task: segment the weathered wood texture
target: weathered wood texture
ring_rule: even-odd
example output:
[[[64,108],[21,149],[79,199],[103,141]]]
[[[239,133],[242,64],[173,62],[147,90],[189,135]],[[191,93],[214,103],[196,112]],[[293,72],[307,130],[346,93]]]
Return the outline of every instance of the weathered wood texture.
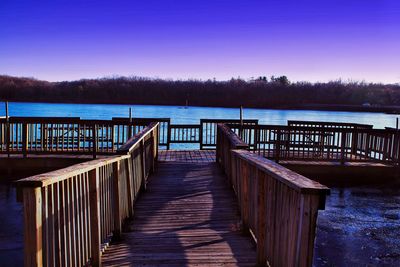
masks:
[[[253,234],[257,243],[257,261],[260,266],[311,266],[313,254],[316,224],[318,209],[324,208],[325,200],[325,195],[329,192],[328,188],[289,170],[267,159],[243,149],[232,150],[239,142],[230,129],[223,125],[218,125],[218,137],[217,160],[225,171],[229,182],[235,191],[240,208],[243,227]]]
[[[112,237],[120,235],[122,221],[133,215],[133,207],[141,188],[145,187],[149,173],[153,171],[158,154],[158,123],[153,123],[143,129],[143,131],[128,141],[129,146],[125,146],[118,152],[124,155],[95,160],[71,166],[67,168],[23,179],[17,182],[18,189],[23,191],[24,221],[24,234],[25,266],[83,266],[89,264],[93,266],[101,265],[100,256]]]
[[[29,154],[89,154],[95,157],[98,154],[113,154],[132,137],[141,131],[152,121],[160,121],[161,126],[158,138],[160,146],[167,146],[169,136],[167,132],[170,119],[130,119],[115,118],[112,120],[82,120],[78,118],[59,118],[55,117],[51,118],[29,117],[11,117],[8,122],[0,118],[0,153],[15,154],[22,154],[26,156]]]
[[[172,162],[188,162],[192,163],[205,162],[215,162],[215,150],[160,150],[159,153],[158,161],[165,162],[163,161]]]
[[[112,154],[131,137],[142,130],[145,126],[154,121],[159,122],[159,146],[169,149],[171,144],[178,143],[182,144],[186,143],[199,144],[200,148],[215,149],[216,143],[216,127],[217,123],[226,123],[239,124],[239,120],[201,119],[199,124],[171,124],[170,118],[114,118],[111,120],[83,120],[79,118],[53,117],[11,117],[8,122],[5,118],[0,118],[0,153],[14,154],[19,153],[24,155],[41,153],[52,154],[58,153],[61,154],[74,153],[91,154],[95,156],[98,154]],[[243,120],[243,124],[248,125],[256,125],[258,120]]]
[[[112,154],[132,136],[140,131],[151,121],[159,121],[160,125],[159,136],[159,146],[169,149],[171,144],[199,144],[200,149],[216,149],[217,135],[216,131],[218,123],[228,123],[235,132],[249,145],[249,149],[265,157],[278,161],[283,159],[322,160],[345,162],[354,161],[376,161],[396,165],[400,164],[400,136],[399,131],[392,129],[372,129],[371,125],[348,123],[305,121],[288,121],[288,126],[264,125],[258,125],[258,120],[244,120],[241,126],[239,120],[201,119],[199,124],[171,124],[170,119],[162,118],[158,119],[144,118],[140,119],[118,118],[111,120],[82,120],[78,118],[32,118],[12,117],[8,120],[0,118],[0,153],[11,154],[19,153],[24,155],[41,153],[52,154],[80,153],[93,155],[106,154]]]
[[[240,125],[241,121],[240,120],[230,119],[201,119],[200,122],[202,136],[202,140],[200,144],[200,149],[215,149],[217,144],[217,125],[223,123],[227,123],[235,125]],[[258,120],[252,119],[244,119],[246,120],[242,120],[243,125],[258,125]]]
[[[256,262],[256,250],[249,237],[242,234],[240,224],[240,219],[234,195],[225,182],[225,178],[216,163],[194,163],[164,162],[159,164],[158,170],[150,179],[146,193],[141,195],[135,206],[135,213],[132,221],[127,227],[121,241],[111,245],[102,256],[103,266],[254,266]]]

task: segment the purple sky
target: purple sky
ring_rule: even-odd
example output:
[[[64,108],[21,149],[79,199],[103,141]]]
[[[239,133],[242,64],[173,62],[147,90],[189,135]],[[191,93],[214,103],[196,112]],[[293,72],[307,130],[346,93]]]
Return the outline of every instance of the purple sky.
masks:
[[[32,77],[53,81],[120,75],[128,76],[132,75],[165,78],[193,78],[225,80],[234,77],[250,78],[259,76],[286,75],[293,81],[325,81],[337,79],[400,83],[400,0],[394,0],[242,0],[184,1],[80,0],[46,0],[38,1],[0,0],[0,74]]]

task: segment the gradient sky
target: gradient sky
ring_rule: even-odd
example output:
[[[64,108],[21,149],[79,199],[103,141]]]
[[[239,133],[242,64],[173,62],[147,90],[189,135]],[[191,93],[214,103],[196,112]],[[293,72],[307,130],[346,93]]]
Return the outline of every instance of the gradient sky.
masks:
[[[400,83],[400,0],[394,0],[228,0],[175,1],[133,0],[50,0],[31,1],[0,0],[0,74],[32,77],[53,81],[121,75],[128,76],[132,75],[165,78],[193,78],[225,80],[234,77],[248,78],[263,75],[287,75],[292,81],[326,81],[340,78],[366,81]]]

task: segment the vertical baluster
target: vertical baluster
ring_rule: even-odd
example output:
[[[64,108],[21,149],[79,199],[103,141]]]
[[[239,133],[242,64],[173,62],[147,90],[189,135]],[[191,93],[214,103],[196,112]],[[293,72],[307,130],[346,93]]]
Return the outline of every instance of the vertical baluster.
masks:
[[[99,193],[99,189],[98,168],[90,171],[89,173],[90,207],[90,215],[91,237],[91,265],[94,267],[101,266],[100,253],[101,244],[100,237],[100,217],[99,219],[100,212]]]
[[[74,177],[71,177],[68,181],[68,187],[70,198],[69,212],[70,236],[70,244],[71,248],[70,265],[73,266],[77,266],[77,256],[76,227],[76,219],[75,215],[76,211],[75,209],[76,203],[76,196],[74,190]]]
[[[64,251],[65,256],[65,266],[72,266],[71,259],[71,218],[70,207],[71,203],[70,196],[69,183],[68,181],[72,178],[70,178],[63,181],[62,180],[62,185],[64,197],[63,196],[64,200],[63,204],[64,206],[65,236],[64,246],[65,252]]]
[[[48,256],[49,246],[48,242],[49,242],[48,238],[49,234],[48,209],[48,193],[47,186],[46,186],[41,189],[41,197],[42,203],[41,207],[42,213],[42,245],[43,255],[42,253],[43,266],[50,266],[48,263]]]
[[[67,200],[67,194],[64,185],[64,181],[62,181],[57,183],[59,186],[59,194],[60,220],[59,218],[60,224],[60,240],[61,246],[60,245],[61,258],[61,266],[68,266],[67,257],[67,232],[66,228],[67,224],[67,212],[66,214],[67,208],[67,204],[66,198]]]
[[[23,190],[24,208],[23,206],[24,212],[24,266],[43,266],[42,249],[43,248],[42,241],[42,219],[41,198],[42,194],[41,192],[41,188],[24,188]]]

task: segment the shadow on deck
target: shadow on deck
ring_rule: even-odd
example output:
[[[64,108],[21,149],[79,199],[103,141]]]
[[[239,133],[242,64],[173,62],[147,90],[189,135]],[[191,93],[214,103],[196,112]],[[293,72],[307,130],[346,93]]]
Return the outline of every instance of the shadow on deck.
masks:
[[[105,251],[102,258],[103,266],[144,266],[186,266],[190,265],[205,266],[254,266],[256,262],[256,252],[255,247],[248,236],[242,234],[238,207],[233,191],[229,188],[221,171],[215,162],[215,152],[197,154],[193,151],[182,151],[178,153],[160,154],[160,162],[156,172],[149,180],[147,191],[140,197],[135,206],[135,212],[133,220],[127,224],[121,241],[113,244]]]

